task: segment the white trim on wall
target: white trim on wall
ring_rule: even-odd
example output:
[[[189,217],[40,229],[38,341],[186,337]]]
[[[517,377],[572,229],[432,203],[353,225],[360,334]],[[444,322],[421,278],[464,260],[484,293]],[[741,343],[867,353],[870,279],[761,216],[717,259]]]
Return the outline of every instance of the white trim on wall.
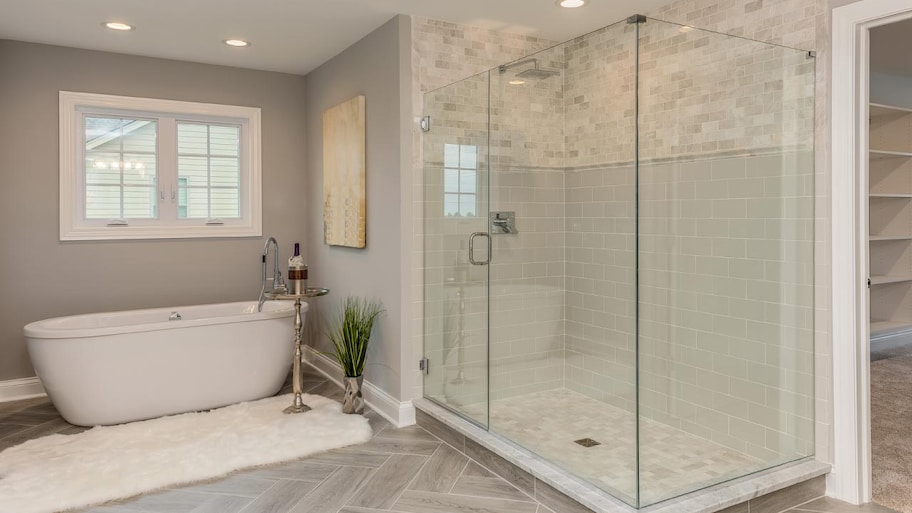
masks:
[[[908,0],[861,0],[855,3],[834,9],[832,13],[831,76],[832,93],[830,111],[832,123],[831,144],[831,164],[832,282],[833,398],[834,453],[833,470],[827,478],[827,495],[855,504],[871,502],[870,395],[867,237],[867,186],[868,52],[870,28],[912,17]]]
[[[411,400],[401,402],[365,379],[363,383],[363,393],[366,404],[395,426],[400,427],[415,425],[415,409]],[[304,346],[303,361],[341,387],[342,368],[338,363],[309,346]]]
[[[38,377],[32,377],[30,378],[25,378],[2,381],[0,381],[0,403],[44,396],[46,393]]]

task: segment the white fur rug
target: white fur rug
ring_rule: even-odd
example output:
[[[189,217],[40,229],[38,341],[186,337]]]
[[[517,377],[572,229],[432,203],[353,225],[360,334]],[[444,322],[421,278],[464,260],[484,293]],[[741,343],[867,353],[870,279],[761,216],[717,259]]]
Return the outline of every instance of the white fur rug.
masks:
[[[0,513],[49,513],[96,504],[170,486],[220,477],[238,469],[293,460],[319,452],[368,441],[372,435],[367,419],[362,416],[342,414],[340,403],[320,396],[304,394],[304,402],[314,409],[304,414],[286,415],[281,410],[292,403],[291,394],[231,406],[206,412],[184,414],[115,426],[100,426],[76,435],[53,435],[29,441],[0,452]]]

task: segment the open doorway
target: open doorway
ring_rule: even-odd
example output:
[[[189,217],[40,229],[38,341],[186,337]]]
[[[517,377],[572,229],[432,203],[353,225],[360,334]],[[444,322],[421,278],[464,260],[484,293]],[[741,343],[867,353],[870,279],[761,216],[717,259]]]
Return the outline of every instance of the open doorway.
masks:
[[[869,258],[870,368],[871,489],[874,502],[905,513],[912,513],[912,52],[912,18],[870,28],[868,87],[869,96],[868,165]]]

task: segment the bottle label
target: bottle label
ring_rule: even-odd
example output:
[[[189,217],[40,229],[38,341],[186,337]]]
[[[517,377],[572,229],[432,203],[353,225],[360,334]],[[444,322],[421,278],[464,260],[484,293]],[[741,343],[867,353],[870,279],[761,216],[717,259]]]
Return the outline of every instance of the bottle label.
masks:
[[[306,280],[308,275],[308,271],[306,268],[299,270],[294,270],[290,269],[288,272],[288,279],[295,280]]]

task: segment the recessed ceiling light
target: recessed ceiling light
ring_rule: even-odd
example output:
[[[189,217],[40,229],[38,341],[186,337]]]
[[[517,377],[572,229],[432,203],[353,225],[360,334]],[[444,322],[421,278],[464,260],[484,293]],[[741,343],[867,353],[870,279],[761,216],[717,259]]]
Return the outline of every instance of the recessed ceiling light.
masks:
[[[115,22],[104,22],[102,25],[110,29],[121,31],[127,31],[135,29],[133,26],[125,23],[119,22]]]
[[[560,7],[567,8],[577,8],[586,5],[588,0],[557,0],[556,2]]]
[[[521,85],[525,83],[525,81],[520,79],[513,79],[515,80],[510,80],[508,83],[511,85]]]
[[[238,39],[230,39],[222,41],[224,44],[235,47],[245,47],[250,45],[251,44],[247,41]]]

